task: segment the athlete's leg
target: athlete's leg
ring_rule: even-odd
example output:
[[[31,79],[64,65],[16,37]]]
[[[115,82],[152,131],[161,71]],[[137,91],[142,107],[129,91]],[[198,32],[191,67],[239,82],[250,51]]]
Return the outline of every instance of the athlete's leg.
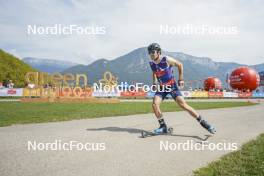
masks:
[[[175,99],[175,100],[181,108],[185,110],[193,117],[197,119],[199,116],[199,115],[192,107],[188,105],[182,96],[177,96]]]
[[[153,99],[152,107],[156,117],[158,120],[160,126],[158,126],[160,127],[156,129],[155,128],[154,133],[160,134],[161,133],[167,133],[167,126],[162,116],[162,113],[160,109],[160,105],[163,100],[164,99],[162,95],[161,96],[156,94]]]
[[[176,95],[175,100],[178,104],[179,106],[185,110],[200,123],[200,125],[206,129],[211,133],[214,134],[216,132],[215,128],[211,125],[198,114],[192,107],[188,105],[182,96],[177,96]]]
[[[158,121],[162,116],[162,113],[160,109],[160,105],[162,101],[162,97],[157,95],[155,95],[153,99],[152,107],[156,117],[157,117]]]

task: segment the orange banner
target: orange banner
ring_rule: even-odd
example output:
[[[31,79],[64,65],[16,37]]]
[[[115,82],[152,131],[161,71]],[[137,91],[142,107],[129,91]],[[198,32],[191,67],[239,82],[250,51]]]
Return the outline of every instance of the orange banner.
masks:
[[[237,95],[241,98],[248,98],[252,96],[252,93],[250,92],[242,92]]]
[[[219,98],[223,97],[223,92],[215,92],[209,91],[208,94],[211,99],[211,97],[215,98]]]
[[[141,91],[139,92],[133,92],[128,91],[124,92],[121,92],[121,97],[146,97],[146,92]]]

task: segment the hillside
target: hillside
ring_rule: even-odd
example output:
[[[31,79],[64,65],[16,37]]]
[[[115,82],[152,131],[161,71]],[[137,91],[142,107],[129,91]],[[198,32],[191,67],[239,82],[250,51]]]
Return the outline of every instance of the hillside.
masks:
[[[15,87],[24,87],[25,83],[25,74],[30,71],[37,71],[30,66],[26,64],[22,61],[14,56],[0,49],[0,82],[6,83],[11,79],[15,85]]]

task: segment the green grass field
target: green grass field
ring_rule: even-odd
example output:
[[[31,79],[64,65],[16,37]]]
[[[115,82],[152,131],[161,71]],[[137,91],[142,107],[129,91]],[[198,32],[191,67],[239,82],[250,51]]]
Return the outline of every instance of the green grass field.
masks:
[[[234,152],[231,153],[224,156],[219,160],[211,163],[206,167],[200,169],[196,171],[194,171],[194,175],[197,176],[263,176],[264,174],[264,134],[261,134],[258,138],[247,143],[242,146],[241,150]]]
[[[124,102],[116,104],[106,104],[72,103],[32,103],[10,102],[0,102],[0,126],[6,126],[14,124],[35,123],[61,121],[77,119],[82,119],[103,117],[127,115],[148,113],[152,112],[151,102]],[[189,104],[196,109],[205,109],[220,108],[233,107],[255,105],[254,103],[244,102],[190,102]],[[161,107],[164,113],[165,112],[182,111],[174,102],[164,102]]]

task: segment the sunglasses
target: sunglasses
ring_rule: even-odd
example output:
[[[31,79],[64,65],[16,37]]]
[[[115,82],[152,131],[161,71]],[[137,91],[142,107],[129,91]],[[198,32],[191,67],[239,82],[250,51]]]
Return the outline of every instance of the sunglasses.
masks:
[[[157,50],[151,50],[147,52],[150,54],[155,54],[155,51]]]

